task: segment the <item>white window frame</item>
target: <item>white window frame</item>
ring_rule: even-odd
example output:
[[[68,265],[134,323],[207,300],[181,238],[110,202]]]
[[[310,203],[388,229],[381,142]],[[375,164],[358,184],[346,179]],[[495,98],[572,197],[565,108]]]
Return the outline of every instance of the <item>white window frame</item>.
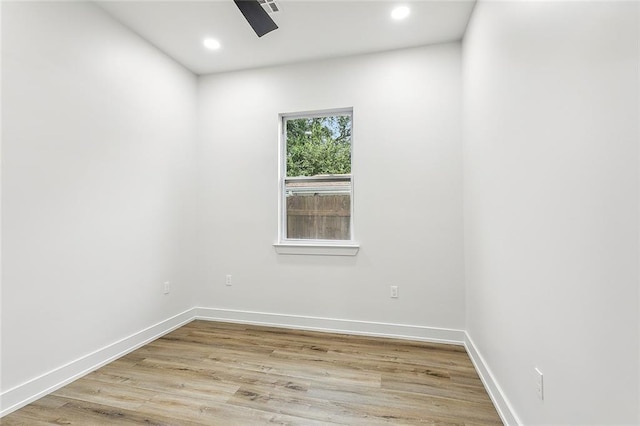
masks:
[[[327,255],[348,256],[356,255],[359,249],[359,245],[354,239],[355,232],[354,223],[354,195],[355,191],[354,174],[354,125],[353,108],[338,108],[332,109],[279,114],[279,134],[278,165],[279,169],[278,178],[278,241],[274,244],[277,254]],[[350,181],[351,185],[350,198],[351,205],[350,226],[350,240],[299,239],[286,239],[287,222],[286,211],[286,192],[285,188],[286,180],[286,130],[285,121],[292,119],[325,117],[339,115],[350,115],[352,127],[351,138],[351,172]],[[313,178],[298,178],[295,180],[313,180]]]

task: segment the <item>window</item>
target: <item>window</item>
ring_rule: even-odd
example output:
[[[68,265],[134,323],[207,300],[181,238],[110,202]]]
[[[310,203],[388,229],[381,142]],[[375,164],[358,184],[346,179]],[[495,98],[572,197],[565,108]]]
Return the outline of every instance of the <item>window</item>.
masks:
[[[311,113],[282,115],[280,161],[280,242],[279,246],[288,246],[357,247],[353,242],[353,214],[352,143],[352,109],[347,109]],[[323,250],[321,254],[356,254],[331,252]]]

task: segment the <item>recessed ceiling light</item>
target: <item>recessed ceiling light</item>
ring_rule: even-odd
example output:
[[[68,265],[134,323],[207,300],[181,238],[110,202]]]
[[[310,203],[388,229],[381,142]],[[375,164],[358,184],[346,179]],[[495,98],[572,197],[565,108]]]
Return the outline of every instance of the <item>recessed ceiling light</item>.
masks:
[[[400,20],[404,19],[409,16],[410,12],[410,9],[406,6],[400,6],[395,8],[394,8],[391,13],[391,17],[396,20]]]
[[[208,38],[203,41],[203,45],[208,49],[212,50],[216,50],[220,48],[221,46],[220,42],[217,40],[210,38]]]

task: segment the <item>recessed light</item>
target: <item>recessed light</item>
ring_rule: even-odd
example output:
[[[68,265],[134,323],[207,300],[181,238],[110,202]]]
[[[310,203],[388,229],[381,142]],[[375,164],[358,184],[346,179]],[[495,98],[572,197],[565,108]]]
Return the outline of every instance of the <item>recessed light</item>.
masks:
[[[400,20],[404,19],[409,16],[410,12],[410,9],[406,6],[399,6],[395,8],[394,8],[391,13],[391,17],[396,20]]]
[[[208,38],[203,41],[203,45],[208,49],[212,50],[216,50],[220,48],[221,46],[220,42],[218,40],[210,38]]]

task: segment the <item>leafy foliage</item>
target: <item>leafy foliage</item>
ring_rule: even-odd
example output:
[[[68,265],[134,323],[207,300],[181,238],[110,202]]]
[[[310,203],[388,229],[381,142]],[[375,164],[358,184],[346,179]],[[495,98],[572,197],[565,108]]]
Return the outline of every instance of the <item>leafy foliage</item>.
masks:
[[[287,176],[293,177],[298,176],[312,176],[324,174],[351,174],[351,116],[331,116],[324,117],[291,119],[286,121],[287,143]]]

